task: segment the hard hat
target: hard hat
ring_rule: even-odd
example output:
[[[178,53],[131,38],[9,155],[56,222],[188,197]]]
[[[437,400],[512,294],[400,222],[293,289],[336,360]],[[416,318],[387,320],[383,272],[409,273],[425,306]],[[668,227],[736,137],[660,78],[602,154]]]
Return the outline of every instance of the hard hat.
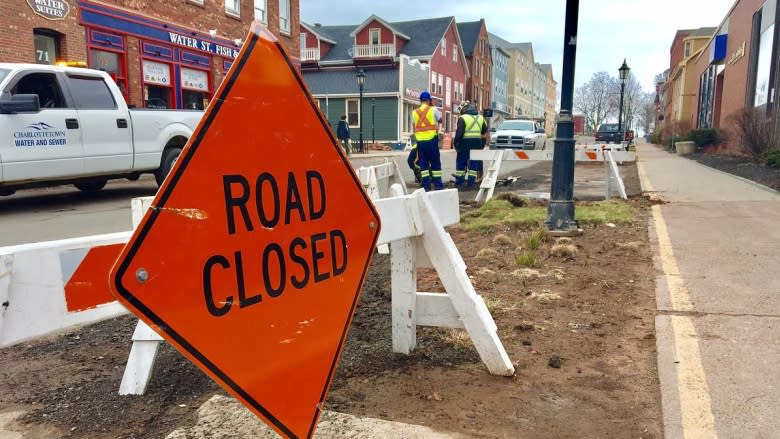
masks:
[[[462,113],[470,106],[470,102],[467,100],[465,101],[463,101],[458,108],[460,113]]]
[[[420,95],[420,101],[429,101],[431,100],[431,96],[428,91],[423,91]]]

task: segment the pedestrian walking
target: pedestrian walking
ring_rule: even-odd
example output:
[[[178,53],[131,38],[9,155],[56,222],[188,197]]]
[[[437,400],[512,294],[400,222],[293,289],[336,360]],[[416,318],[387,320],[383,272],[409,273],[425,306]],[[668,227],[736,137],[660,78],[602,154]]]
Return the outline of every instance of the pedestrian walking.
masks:
[[[467,187],[474,187],[478,175],[482,170],[482,161],[470,160],[470,151],[476,149],[484,149],[487,130],[487,124],[484,118],[473,105],[466,101],[459,108],[460,116],[458,120],[453,144],[456,150],[456,160],[455,183],[456,187],[462,187],[465,181]]]
[[[340,142],[342,147],[348,156],[351,156],[351,143],[349,127],[346,115],[342,115],[338,123],[337,130],[337,137]]]
[[[443,190],[441,163],[438,134],[439,127],[441,120],[441,111],[433,105],[431,95],[425,90],[420,96],[421,106],[413,112],[414,134],[417,141],[417,153],[421,176],[421,185],[425,191],[430,191],[432,183],[433,190]]]

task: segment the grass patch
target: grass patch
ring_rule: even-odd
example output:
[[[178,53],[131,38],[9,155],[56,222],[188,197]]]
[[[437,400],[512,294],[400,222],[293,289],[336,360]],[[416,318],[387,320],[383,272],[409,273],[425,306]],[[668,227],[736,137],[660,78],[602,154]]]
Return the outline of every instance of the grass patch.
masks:
[[[541,273],[537,270],[529,268],[521,268],[513,271],[512,275],[519,278],[524,281],[532,281],[542,277]]]
[[[513,245],[513,243],[510,237],[504,234],[497,234],[493,239],[493,244],[503,246],[509,246]]]
[[[516,263],[520,266],[528,268],[532,268],[536,266],[537,260],[536,254],[532,252],[524,252],[516,256]]]
[[[498,257],[499,253],[495,250],[491,248],[486,248],[482,249],[477,253],[476,258],[481,259],[490,259]]]
[[[543,293],[534,293],[529,297],[536,300],[542,304],[548,304],[556,301],[561,299],[561,296],[559,294],[553,293],[548,290],[543,290]]]
[[[466,331],[462,329],[450,329],[448,330],[444,330],[439,334],[439,338],[445,343],[456,347],[462,349],[469,349],[472,345],[471,339]]]
[[[517,207],[507,200],[495,199],[489,201],[479,208],[463,213],[459,227],[467,231],[476,231],[485,232],[502,225],[533,226],[540,226],[547,217],[547,208],[543,206],[528,204],[523,207]],[[606,223],[629,224],[635,221],[635,215],[630,205],[625,202],[616,200],[594,202],[585,202],[576,204],[576,218],[582,224],[602,224]]]
[[[526,225],[537,225],[545,220],[547,213],[546,207],[516,207],[506,200],[494,199],[489,201],[479,208],[475,209],[463,214],[460,225],[464,230],[471,231],[487,231],[497,226],[505,224]]]
[[[643,243],[639,241],[631,241],[633,242],[617,243],[616,242],[616,246],[621,249],[630,250],[636,251],[643,247]]]
[[[512,305],[510,305],[500,297],[493,296],[489,297],[482,297],[485,304],[487,308],[491,315],[493,315],[497,312],[511,311],[515,307]]]
[[[574,258],[577,253],[577,247],[572,244],[564,244],[558,243],[553,245],[550,252],[553,256],[565,258]]]
[[[584,203],[576,206],[575,217],[582,224],[602,224],[606,223],[627,224],[634,222],[635,218],[634,212],[628,204],[624,202],[615,200],[599,201],[601,202]]]
[[[527,237],[525,242],[528,249],[531,250],[536,250],[541,247],[542,243],[546,242],[549,238],[549,235],[546,229],[542,228],[537,228]]]

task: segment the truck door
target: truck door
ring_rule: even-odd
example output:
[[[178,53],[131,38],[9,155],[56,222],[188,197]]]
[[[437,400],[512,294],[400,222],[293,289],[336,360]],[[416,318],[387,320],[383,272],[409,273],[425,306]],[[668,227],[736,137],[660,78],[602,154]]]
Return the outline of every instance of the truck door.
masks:
[[[65,79],[76,106],[82,126],[82,140],[84,151],[84,172],[88,175],[127,171],[133,168],[133,152],[131,123],[126,105],[119,104],[102,76],[73,73],[68,73]]]
[[[83,170],[83,154],[80,125],[77,112],[70,101],[66,98],[60,76],[54,72],[28,70],[18,72],[1,92],[3,97],[19,94],[38,94],[41,110],[37,113],[0,114],[0,136],[5,137],[0,143],[0,160],[4,183],[17,182],[41,179],[54,179],[80,175]]]

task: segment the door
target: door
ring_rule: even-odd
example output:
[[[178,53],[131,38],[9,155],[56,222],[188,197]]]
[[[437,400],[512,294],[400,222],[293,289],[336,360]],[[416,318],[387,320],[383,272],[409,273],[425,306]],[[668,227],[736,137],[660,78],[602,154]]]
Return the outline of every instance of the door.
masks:
[[[41,110],[37,113],[0,114],[0,135],[6,138],[0,142],[0,160],[4,183],[29,181],[44,179],[55,179],[79,175],[83,172],[83,151],[80,124],[77,111],[63,91],[62,78],[56,72],[28,70],[16,73],[1,94],[4,99],[17,94],[38,94]]]
[[[89,175],[114,173],[131,170],[133,166],[133,152],[131,122],[127,111],[124,105],[118,105],[103,77],[94,75],[71,74],[66,76],[66,82],[73,98],[82,126],[82,139],[84,154],[84,174]]]

